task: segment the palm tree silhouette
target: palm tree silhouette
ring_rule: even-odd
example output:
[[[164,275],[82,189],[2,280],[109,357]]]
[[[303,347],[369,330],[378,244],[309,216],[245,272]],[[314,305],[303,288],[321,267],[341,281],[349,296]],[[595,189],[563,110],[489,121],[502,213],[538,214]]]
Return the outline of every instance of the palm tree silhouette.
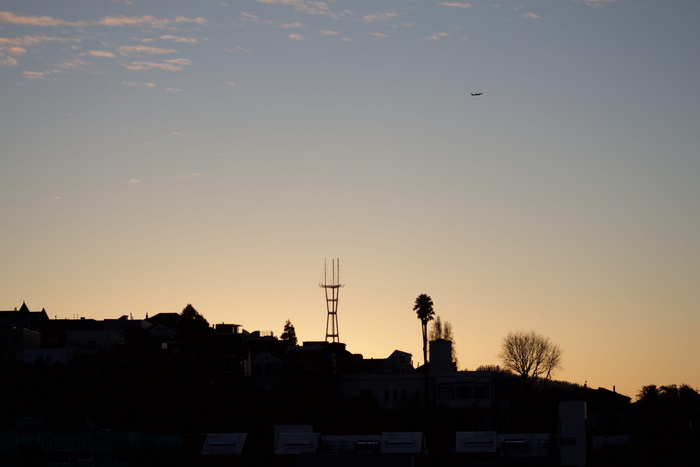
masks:
[[[417,314],[418,319],[421,321],[423,342],[423,353],[424,365],[427,365],[427,348],[428,336],[427,329],[429,321],[433,320],[434,314],[432,298],[426,294],[420,294],[416,299],[413,309]]]

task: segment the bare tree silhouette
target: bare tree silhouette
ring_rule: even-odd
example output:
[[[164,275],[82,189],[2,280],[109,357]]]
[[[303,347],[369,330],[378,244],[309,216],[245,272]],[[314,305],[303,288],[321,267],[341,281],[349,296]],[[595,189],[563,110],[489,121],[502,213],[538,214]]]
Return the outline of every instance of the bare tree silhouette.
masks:
[[[443,321],[439,315],[436,315],[431,329],[429,335],[429,340],[434,341],[432,340],[443,339],[452,342],[451,351],[451,358],[455,365],[458,366],[457,354],[454,336],[451,323],[447,321]]]
[[[561,359],[563,352],[558,345],[552,342],[548,338],[533,331],[527,332],[519,331],[510,333],[502,340],[500,356],[505,369],[513,372],[521,376],[524,386],[529,387],[542,376],[545,380],[549,380],[554,372],[561,368]]]

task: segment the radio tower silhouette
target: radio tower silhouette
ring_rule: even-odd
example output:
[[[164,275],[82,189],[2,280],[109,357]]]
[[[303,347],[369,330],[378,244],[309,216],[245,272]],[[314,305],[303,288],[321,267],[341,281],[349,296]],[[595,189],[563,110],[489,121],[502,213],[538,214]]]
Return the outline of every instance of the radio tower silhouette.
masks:
[[[338,305],[338,298],[339,288],[344,287],[339,282],[339,259],[332,260],[331,275],[331,282],[328,283],[327,265],[324,260],[324,280],[319,286],[325,290],[327,310],[326,337],[326,341],[335,343],[339,342],[339,333],[337,313]]]

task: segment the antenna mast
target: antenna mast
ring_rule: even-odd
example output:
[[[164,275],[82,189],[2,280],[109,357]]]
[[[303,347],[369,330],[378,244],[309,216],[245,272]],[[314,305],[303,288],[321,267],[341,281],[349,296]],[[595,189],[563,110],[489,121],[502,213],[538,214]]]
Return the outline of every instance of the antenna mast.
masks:
[[[339,333],[337,313],[339,288],[345,286],[339,283],[339,259],[332,260],[331,273],[331,282],[328,284],[327,264],[324,260],[324,281],[320,285],[325,291],[327,310],[326,337],[326,341],[335,343],[339,342]]]

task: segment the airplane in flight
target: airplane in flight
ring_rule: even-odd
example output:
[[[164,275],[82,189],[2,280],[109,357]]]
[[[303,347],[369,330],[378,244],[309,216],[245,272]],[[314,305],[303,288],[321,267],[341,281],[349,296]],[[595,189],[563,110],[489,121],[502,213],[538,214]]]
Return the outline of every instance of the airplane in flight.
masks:
[[[478,93],[471,93],[471,96],[480,96],[484,93],[480,92]]]

